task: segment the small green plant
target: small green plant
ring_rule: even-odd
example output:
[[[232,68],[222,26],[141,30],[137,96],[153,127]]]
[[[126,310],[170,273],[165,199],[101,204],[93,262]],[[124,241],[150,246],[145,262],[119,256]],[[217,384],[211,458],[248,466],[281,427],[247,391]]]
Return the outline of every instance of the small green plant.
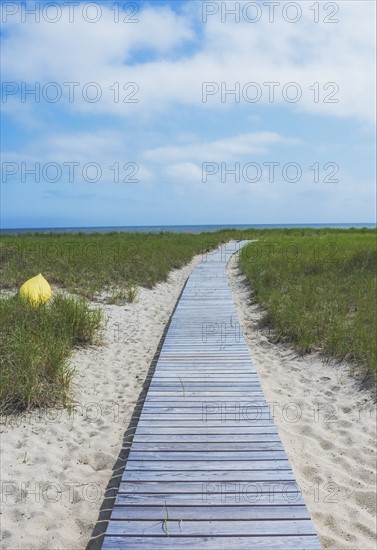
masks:
[[[128,296],[126,291],[122,289],[113,289],[110,296],[106,301],[108,304],[117,305],[121,305],[128,301]]]
[[[127,297],[127,301],[130,303],[132,303],[136,301],[138,295],[138,291],[136,287],[131,283],[128,283],[127,286],[127,294],[126,292]]]
[[[163,523],[163,527],[166,537],[169,537],[169,533],[168,529],[169,525],[169,517],[167,505],[166,500],[165,503],[165,511],[166,515]]]
[[[185,387],[180,377],[178,377],[181,385],[182,386],[183,396],[184,397],[186,397],[185,388]]]

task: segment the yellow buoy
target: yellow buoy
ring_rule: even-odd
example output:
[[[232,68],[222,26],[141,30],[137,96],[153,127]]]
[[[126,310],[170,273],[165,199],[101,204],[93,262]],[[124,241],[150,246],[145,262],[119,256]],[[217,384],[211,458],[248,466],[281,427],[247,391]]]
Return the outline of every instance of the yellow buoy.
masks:
[[[51,288],[49,284],[42,274],[38,274],[38,275],[26,281],[20,288],[19,293],[21,297],[29,302],[32,306],[36,307],[45,303],[50,299],[51,295]]]

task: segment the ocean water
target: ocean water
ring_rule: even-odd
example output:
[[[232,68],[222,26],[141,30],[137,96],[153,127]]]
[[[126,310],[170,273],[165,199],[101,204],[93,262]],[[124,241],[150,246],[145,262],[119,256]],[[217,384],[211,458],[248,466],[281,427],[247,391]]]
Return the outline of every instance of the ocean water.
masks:
[[[90,227],[67,227],[61,228],[57,227],[49,228],[24,228],[0,229],[0,233],[5,234],[12,234],[32,232],[52,233],[79,233],[77,232],[90,233],[94,232],[105,233],[116,231],[123,232],[158,233],[164,231],[176,233],[189,233],[212,232],[224,229],[243,229],[254,228],[259,229],[282,228],[326,228],[364,228],[376,228],[376,223],[330,223],[324,224],[308,223],[306,224],[245,224],[235,225],[231,224],[227,225],[179,225],[139,226]]]

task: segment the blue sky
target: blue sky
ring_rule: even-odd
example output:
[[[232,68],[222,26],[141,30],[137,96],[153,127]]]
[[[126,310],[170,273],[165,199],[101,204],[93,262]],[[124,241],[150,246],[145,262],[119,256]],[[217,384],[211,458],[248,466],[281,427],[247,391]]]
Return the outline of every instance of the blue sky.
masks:
[[[3,14],[2,51],[3,82],[2,95],[2,148],[1,227],[43,227],[199,224],[373,222],[375,218],[374,93],[375,39],[374,34],[375,2],[354,1],[338,2],[339,12],[333,16],[321,1],[316,24],[310,2],[301,2],[299,20],[281,1],[271,22],[265,4],[259,3],[260,21],[249,22],[258,12],[244,11],[251,2],[178,2],[154,1],[124,3],[130,8],[118,14],[136,22],[114,21],[113,3],[98,2],[100,18],[92,24],[84,18],[86,1],[75,7],[73,23],[69,21],[68,7],[61,4],[60,20],[52,23],[53,11],[40,12],[39,23],[20,12]],[[240,8],[238,21],[223,10]],[[37,95],[21,94],[38,83]],[[275,96],[270,98],[268,82],[275,82]],[[203,85],[211,92],[203,103]],[[224,92],[239,89],[239,98]],[[25,172],[35,168],[41,177]],[[86,19],[95,18],[95,12],[89,11]],[[92,101],[95,93],[102,94],[98,101]],[[324,23],[325,16],[338,22]],[[271,177],[271,163],[277,163]],[[203,11],[209,13],[204,24]],[[117,171],[120,181],[113,182]]]

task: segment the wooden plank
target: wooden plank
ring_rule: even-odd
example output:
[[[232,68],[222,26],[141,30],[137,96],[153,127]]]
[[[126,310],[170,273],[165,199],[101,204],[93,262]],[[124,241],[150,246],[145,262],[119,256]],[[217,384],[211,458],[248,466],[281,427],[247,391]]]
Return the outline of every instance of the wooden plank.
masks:
[[[161,373],[158,371],[154,373],[153,380],[155,382],[172,383],[181,382],[181,381],[190,383],[217,382],[227,383],[242,382],[240,383],[246,382],[254,384],[259,384],[259,381],[256,375],[245,373],[232,373],[228,371],[223,373],[217,372],[200,376],[199,374],[187,373],[185,369],[180,370],[174,369],[174,373]]]
[[[209,369],[201,374],[193,371],[188,371],[186,366],[181,366],[177,365],[174,367],[156,367],[154,376],[163,379],[178,379],[178,377],[198,379],[211,379],[215,377],[223,379],[235,379],[239,378],[242,379],[247,378],[251,381],[259,380],[254,371],[243,369],[240,367],[233,367],[233,373],[231,368],[227,367],[222,368],[218,368],[214,365],[211,371]]]
[[[234,420],[234,421],[239,422],[243,421],[248,423],[263,419],[267,419],[272,421],[272,416],[268,408],[254,407],[243,408],[234,406],[226,408],[216,403],[209,404],[202,402],[196,406],[186,407],[152,407],[146,406],[141,410],[142,417],[151,419],[156,418],[160,418],[185,419],[201,419],[204,421],[212,419],[220,419],[222,423]]]
[[[155,435],[164,435],[173,434],[181,435],[204,434],[225,436],[229,434],[233,435],[238,434],[242,435],[259,434],[266,435],[278,433],[273,422],[266,420],[259,421],[246,424],[246,422],[237,422],[230,420],[222,423],[220,419],[210,419],[204,422],[202,419],[194,420],[165,420],[154,419],[154,421],[144,420],[139,420],[137,427],[135,428],[135,433],[142,435],[146,434]]]
[[[256,409],[266,413],[273,412],[269,406],[265,403],[263,406],[261,399],[259,398],[252,402],[250,401],[233,399],[225,400],[214,397],[200,398],[201,397],[187,399],[181,397],[181,399],[164,397],[150,398],[147,393],[143,407],[143,411],[156,408],[161,409],[167,409],[171,408],[175,410],[180,409],[184,412],[190,410],[196,410],[196,412],[200,412],[206,408],[211,411],[217,407],[220,412],[221,408],[225,413],[230,413],[239,411],[247,414],[248,409],[252,412]]]
[[[220,483],[226,482],[237,483],[287,482],[295,481],[295,477],[291,469],[279,469],[275,468],[270,470],[248,470],[242,469],[238,470],[234,469],[221,469],[216,470],[206,469],[202,471],[183,467],[181,470],[145,469],[134,470],[126,468],[123,473],[122,480],[128,483],[136,481],[145,482],[152,481],[177,482],[181,481],[187,484],[191,484],[196,482],[209,483],[215,482]]]
[[[189,409],[200,411],[207,405],[215,407],[217,404],[219,411],[221,406],[225,412],[228,411],[237,410],[236,407],[242,411],[252,410],[251,412],[256,409],[268,413],[270,408],[266,402],[260,401],[246,401],[220,400],[212,399],[209,401],[201,399],[193,401],[182,400],[173,400],[165,399],[162,401],[158,400],[156,401],[149,399],[147,395],[143,408],[147,412],[157,409],[163,409],[170,412],[178,412],[181,410],[185,411]]]
[[[263,488],[257,493],[252,493],[247,491],[243,492],[241,488],[239,492],[232,491],[230,486],[226,492],[220,493],[214,493],[208,492],[207,494],[199,493],[144,493],[136,491],[134,485],[130,483],[128,492],[118,493],[115,500],[115,505],[131,505],[135,506],[139,505],[170,506],[181,506],[181,505],[194,507],[209,506],[213,507],[222,506],[230,507],[241,506],[254,506],[269,507],[270,511],[275,507],[299,505],[305,505],[300,492],[276,492],[272,495],[267,492],[262,492]]]
[[[224,505],[218,506],[204,505],[200,506],[170,506],[166,505],[158,506],[149,506],[115,505],[111,515],[111,519],[124,520],[134,519],[139,520],[165,520],[167,512],[170,520],[195,520],[204,517],[208,520],[226,521],[229,520],[269,520],[304,519],[310,519],[307,509],[304,505],[269,506],[241,505],[230,506]]]
[[[149,392],[153,397],[163,396],[178,397],[188,399],[191,397],[200,397],[204,402],[206,396],[216,396],[221,402],[222,394],[226,394],[228,396],[237,396],[242,392],[245,396],[245,392],[251,397],[257,397],[261,399],[263,395],[261,387],[248,384],[241,384],[239,386],[228,384],[213,384],[209,383],[197,384],[184,383],[171,385],[167,384],[161,384],[157,383],[150,386]],[[238,388],[242,385],[242,390]]]
[[[212,459],[199,461],[191,461],[185,456],[180,460],[168,460],[159,457],[155,460],[149,459],[147,462],[142,459],[129,458],[126,465],[126,470],[153,470],[158,471],[165,470],[171,472],[175,470],[183,470],[189,472],[194,471],[203,471],[208,472],[214,470],[218,471],[223,470],[229,471],[236,470],[252,471],[257,470],[266,471],[275,470],[291,470],[289,463],[287,458],[279,459],[273,458],[269,460],[256,460],[252,461],[239,459],[232,461],[232,457],[227,457],[222,460],[216,460]]]
[[[132,445],[132,449],[138,451],[158,451],[183,452],[187,451],[202,452],[204,457],[205,452],[216,452],[220,451],[225,452],[239,452],[244,451],[256,453],[267,451],[275,452],[278,451],[282,451],[283,449],[280,439],[274,442],[258,441],[260,442],[254,441],[251,447],[250,442],[233,442],[229,445],[224,445],[224,442],[217,441],[211,442],[205,441],[197,442],[193,441],[185,442],[176,442],[172,446],[171,441],[165,442],[152,442],[147,439],[143,442],[133,439]]]
[[[157,522],[152,520],[131,521],[123,520],[109,522],[107,533],[109,535],[129,535],[144,536],[142,535],[166,537],[166,526],[168,529],[169,536],[181,537],[194,536],[231,536],[235,534],[251,536],[261,536],[272,533],[276,536],[293,535],[313,535],[315,532],[311,521],[306,519],[302,520],[297,520],[255,520],[239,521],[235,520],[221,521],[205,521],[207,520],[193,521],[189,520],[182,522],[174,520],[169,520],[167,527],[164,521]]]
[[[173,549],[202,550],[295,550],[320,550],[321,548],[316,535],[306,536],[273,536],[273,535],[258,537],[241,537],[237,536],[231,537],[182,537],[178,539],[172,536],[157,538],[146,534],[140,537],[124,536],[106,536],[102,548],[105,550],[153,550],[169,550]]]
[[[240,428],[250,426],[260,429],[266,428],[269,432],[269,428],[276,429],[272,418],[265,417],[247,420],[235,418],[230,415],[225,419],[221,419],[220,414],[216,415],[202,414],[197,415],[191,414],[170,415],[166,413],[160,414],[155,412],[155,416],[143,414],[140,418],[138,424],[140,426],[151,427],[152,429],[166,427],[204,427],[218,428],[222,429],[224,426]]]
[[[224,391],[198,391],[184,391],[181,387],[180,391],[170,391],[162,390],[160,391],[152,388],[148,391],[148,395],[152,398],[169,397],[169,398],[182,399],[182,397],[188,400],[191,398],[197,398],[202,400],[206,400],[206,398],[214,397],[221,401],[224,398],[229,398],[233,397],[235,401],[239,398],[244,398],[254,396],[258,398],[262,398],[264,394],[260,391],[244,391],[242,388],[238,391],[234,390]]]
[[[155,407],[145,406],[141,411],[142,418],[154,419],[152,418],[165,419],[170,417],[177,420],[190,419],[194,419],[206,421],[213,420],[219,420],[222,424],[234,421],[238,423],[242,422],[251,423],[260,420],[269,420],[273,421],[273,417],[268,408],[254,407],[240,407],[236,404],[231,407],[224,407],[219,403],[214,402],[210,403],[203,401],[196,406],[176,407]]]
[[[163,362],[159,360],[155,368],[155,372],[159,375],[174,376],[177,370],[183,371],[184,374],[203,377],[212,375],[217,373],[226,375],[239,374],[243,376],[249,376],[259,379],[253,366],[248,362],[242,363],[238,363],[234,360],[225,362],[211,362],[206,365],[202,364],[198,367],[194,368],[191,361],[190,363],[185,361],[173,362],[172,363],[165,361]]]
[[[262,427],[249,425],[243,426],[238,425],[230,426],[226,423],[217,427],[201,422],[200,421],[196,427],[187,427],[173,426],[168,422],[164,427],[156,427],[149,424],[145,425],[139,422],[136,431],[136,435],[195,435],[200,435],[204,434],[209,436],[214,435],[220,435],[225,438],[229,435],[261,435],[266,436],[273,435],[277,435],[277,431],[274,425],[270,425],[268,428],[263,426]]]
[[[273,412],[266,406],[251,407],[234,402],[232,404],[226,405],[220,401],[212,400],[213,401],[200,400],[189,402],[182,399],[180,403],[176,400],[172,401],[167,401],[145,402],[139,413],[146,417],[158,415],[160,417],[168,415],[178,419],[183,419],[185,415],[189,418],[216,418],[222,421],[245,421],[249,423],[256,419],[273,419]]]
[[[153,381],[150,385],[150,390],[153,391],[158,390],[175,391],[181,393],[191,392],[224,391],[230,391],[232,390],[239,391],[241,386],[243,391],[253,392],[257,391],[261,392],[261,385],[256,383],[240,381],[242,382],[237,382],[237,380],[231,382],[219,380],[213,381],[208,380],[200,381],[178,380],[176,381]]]
[[[240,369],[235,370],[232,372],[228,369],[208,371],[208,372],[201,375],[191,372],[187,372],[187,367],[176,367],[171,369],[168,373],[166,368],[162,376],[159,369],[156,370],[152,378],[153,382],[176,383],[182,381],[189,383],[207,382],[238,383],[245,383],[257,385],[261,385],[258,377],[252,372],[241,371]]]
[[[266,464],[271,460],[288,460],[285,451],[203,451],[188,451],[184,452],[171,450],[165,451],[153,451],[155,452],[135,451],[132,448],[128,456],[127,463],[141,460],[145,462],[154,461],[179,461],[177,460],[200,462],[204,460],[209,460],[218,462],[223,461],[226,463],[230,460],[234,462],[238,460],[242,461],[247,460],[253,462],[258,462],[263,461],[262,464]]]
[[[140,434],[136,432],[133,438],[133,442],[147,442],[151,443],[162,442],[168,442],[172,447],[179,443],[200,443],[200,444],[213,442],[222,444],[224,449],[224,444],[239,443],[247,443],[249,444],[269,442],[276,442],[280,443],[280,439],[277,433],[275,434],[244,434],[240,435],[216,434],[164,434],[157,435],[155,434]]]
[[[165,409],[168,408],[190,410],[196,409],[196,412],[202,411],[206,407],[212,410],[217,406],[219,410],[223,409],[224,413],[227,412],[231,413],[239,410],[244,411],[246,415],[248,410],[252,411],[256,409],[268,413],[269,411],[273,412],[272,408],[269,407],[265,401],[264,405],[260,397],[259,397],[252,401],[242,399],[238,399],[233,396],[231,399],[225,399],[211,396],[209,397],[196,397],[184,398],[181,396],[180,398],[163,396],[161,397],[152,397],[147,394],[144,401],[143,410],[155,408]]]
[[[231,500],[231,496],[239,502],[241,499],[247,502],[259,501],[260,495],[264,493],[268,494],[272,502],[277,492],[286,495],[292,494],[292,503],[295,503],[295,499],[300,493],[297,483],[292,480],[279,480],[251,481],[240,480],[231,482],[227,482],[223,479],[218,480],[184,481],[169,481],[165,480],[155,481],[140,481],[136,480],[128,481],[121,481],[119,488],[119,493],[155,493],[178,494],[184,493],[200,495],[203,503],[210,496],[220,501],[227,500]]]

